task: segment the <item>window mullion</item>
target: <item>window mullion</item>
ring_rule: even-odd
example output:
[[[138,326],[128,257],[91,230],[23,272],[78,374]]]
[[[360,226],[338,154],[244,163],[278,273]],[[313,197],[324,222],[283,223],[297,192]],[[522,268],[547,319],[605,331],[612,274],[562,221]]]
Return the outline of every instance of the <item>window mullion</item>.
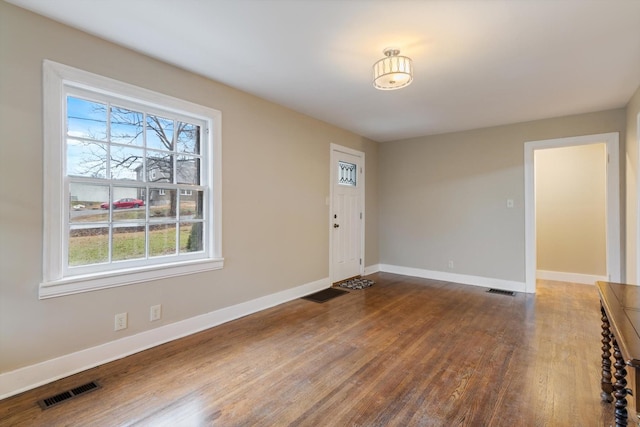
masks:
[[[180,223],[177,219],[177,216],[175,221],[174,219],[175,227],[175,254],[178,255],[180,254],[180,236],[181,232],[180,227]]]
[[[113,238],[114,240],[113,225],[113,183],[110,183],[109,188],[109,194],[108,199],[110,206],[109,205],[108,224],[108,261],[110,265],[113,261]]]

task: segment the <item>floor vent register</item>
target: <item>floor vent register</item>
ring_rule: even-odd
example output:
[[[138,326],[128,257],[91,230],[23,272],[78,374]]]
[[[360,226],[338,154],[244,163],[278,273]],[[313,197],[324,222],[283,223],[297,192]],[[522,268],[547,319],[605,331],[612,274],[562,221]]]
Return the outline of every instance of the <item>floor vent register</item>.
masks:
[[[47,409],[81,395],[89,392],[94,391],[101,387],[97,381],[93,381],[63,392],[47,398],[38,401],[38,403],[43,410]]]

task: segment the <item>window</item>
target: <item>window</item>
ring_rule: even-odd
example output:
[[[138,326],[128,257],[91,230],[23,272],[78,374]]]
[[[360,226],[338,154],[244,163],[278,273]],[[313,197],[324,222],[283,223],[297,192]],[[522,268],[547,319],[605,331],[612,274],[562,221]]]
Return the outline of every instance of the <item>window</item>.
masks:
[[[338,184],[340,185],[351,186],[356,187],[356,165],[348,162],[338,161]]]
[[[133,283],[165,277],[221,268],[220,149],[220,113],[214,110],[45,60],[45,194],[44,277],[40,289],[41,298]]]

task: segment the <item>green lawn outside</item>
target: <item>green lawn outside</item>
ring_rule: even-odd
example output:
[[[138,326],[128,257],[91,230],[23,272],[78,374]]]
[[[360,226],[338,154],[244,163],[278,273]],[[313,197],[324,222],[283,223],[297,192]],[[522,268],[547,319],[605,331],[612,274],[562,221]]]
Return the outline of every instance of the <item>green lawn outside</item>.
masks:
[[[69,266],[80,266],[108,262],[108,234],[102,235],[74,236],[69,239]],[[142,231],[114,233],[113,238],[113,261],[143,258],[145,253],[145,233],[143,229]],[[175,254],[176,227],[170,225],[165,228],[157,228],[149,232],[149,257]],[[187,252],[187,244],[192,227],[192,224],[180,226],[180,252]]]

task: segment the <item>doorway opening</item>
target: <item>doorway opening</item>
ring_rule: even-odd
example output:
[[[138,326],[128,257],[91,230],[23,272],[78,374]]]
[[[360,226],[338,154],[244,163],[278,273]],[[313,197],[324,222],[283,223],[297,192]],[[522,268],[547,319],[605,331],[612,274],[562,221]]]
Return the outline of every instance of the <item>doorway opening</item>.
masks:
[[[619,161],[619,133],[607,133],[594,135],[525,142],[525,291],[529,293],[535,293],[538,264],[537,254],[538,246],[538,237],[536,219],[537,208],[536,203],[536,156],[540,159],[544,158],[543,153],[549,153],[548,149],[593,146],[593,151],[597,151],[597,145],[603,146],[605,154],[601,159],[605,164],[604,200],[605,234],[606,271],[603,278],[612,281],[620,281],[621,270],[620,223]],[[541,202],[540,210],[544,209]]]

